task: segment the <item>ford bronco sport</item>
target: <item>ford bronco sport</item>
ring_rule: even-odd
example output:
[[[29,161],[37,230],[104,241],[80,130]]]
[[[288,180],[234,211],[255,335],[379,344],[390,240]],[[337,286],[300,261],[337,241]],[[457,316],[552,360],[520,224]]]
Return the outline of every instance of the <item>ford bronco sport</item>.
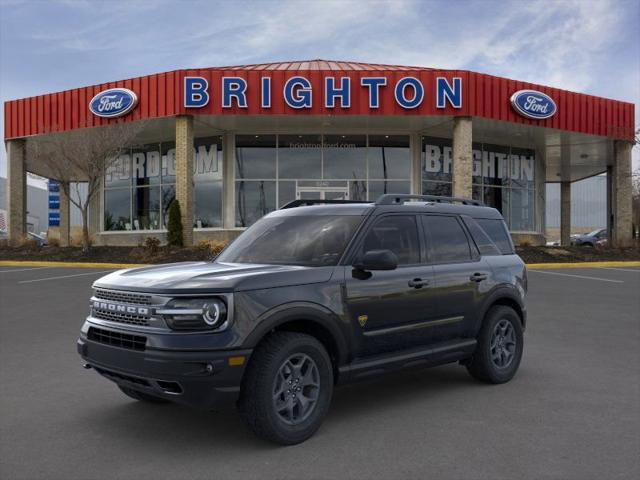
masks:
[[[513,378],[521,360],[526,319],[525,297],[527,282],[525,265],[515,252],[503,219],[498,211],[471,200],[417,195],[384,195],[375,203],[321,200],[297,200],[262,218],[238,237],[213,261],[170,264],[116,271],[96,281],[88,315],[76,345],[86,367],[115,382],[126,395],[145,402],[173,402],[212,410],[229,401],[236,402],[243,419],[258,436],[282,444],[302,443],[318,429],[329,408],[334,386],[396,369],[460,362],[475,379],[498,385]]]

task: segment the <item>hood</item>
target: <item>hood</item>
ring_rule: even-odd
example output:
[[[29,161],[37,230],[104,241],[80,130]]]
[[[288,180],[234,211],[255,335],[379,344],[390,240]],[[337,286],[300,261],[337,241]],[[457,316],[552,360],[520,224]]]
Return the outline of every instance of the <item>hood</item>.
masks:
[[[208,262],[182,262],[116,271],[97,280],[93,285],[96,287],[154,293],[203,293],[212,291],[225,292],[250,290],[326,282],[331,278],[334,267],[304,267],[300,266],[243,264]]]

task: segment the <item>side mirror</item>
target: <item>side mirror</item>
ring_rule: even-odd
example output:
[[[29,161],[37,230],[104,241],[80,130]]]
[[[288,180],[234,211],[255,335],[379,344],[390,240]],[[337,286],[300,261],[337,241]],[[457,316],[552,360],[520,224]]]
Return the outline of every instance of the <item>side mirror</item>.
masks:
[[[352,266],[358,270],[366,271],[383,270],[393,270],[397,268],[398,264],[398,258],[391,250],[369,250]]]

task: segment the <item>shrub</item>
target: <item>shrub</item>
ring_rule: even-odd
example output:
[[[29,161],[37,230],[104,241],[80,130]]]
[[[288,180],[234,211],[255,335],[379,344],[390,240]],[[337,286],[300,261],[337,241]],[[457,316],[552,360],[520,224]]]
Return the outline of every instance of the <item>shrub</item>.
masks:
[[[144,247],[147,251],[149,255],[155,255],[158,253],[159,249],[161,243],[159,239],[155,237],[147,237],[144,242]]]
[[[172,246],[176,246],[183,247],[183,236],[181,218],[181,211],[179,201],[174,199],[171,204],[169,210],[169,216],[167,228],[167,243]]]
[[[48,245],[52,247],[58,247],[60,246],[60,242],[59,238],[55,237],[51,238],[52,237],[48,238]]]
[[[224,241],[206,240],[202,240],[197,245],[198,249],[203,250],[205,254],[213,257],[217,257],[220,253],[227,245]]]

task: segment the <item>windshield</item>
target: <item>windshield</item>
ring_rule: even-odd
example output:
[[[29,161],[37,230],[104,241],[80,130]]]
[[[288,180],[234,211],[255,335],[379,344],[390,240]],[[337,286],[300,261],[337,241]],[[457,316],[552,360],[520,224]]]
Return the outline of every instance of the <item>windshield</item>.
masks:
[[[248,229],[237,239],[218,257],[217,262],[299,265],[304,266],[331,266],[336,265],[359,224],[363,220],[363,216],[340,216],[310,215],[308,216],[275,216],[261,219]]]
[[[596,236],[602,232],[602,229],[597,229],[587,234],[587,236]]]

